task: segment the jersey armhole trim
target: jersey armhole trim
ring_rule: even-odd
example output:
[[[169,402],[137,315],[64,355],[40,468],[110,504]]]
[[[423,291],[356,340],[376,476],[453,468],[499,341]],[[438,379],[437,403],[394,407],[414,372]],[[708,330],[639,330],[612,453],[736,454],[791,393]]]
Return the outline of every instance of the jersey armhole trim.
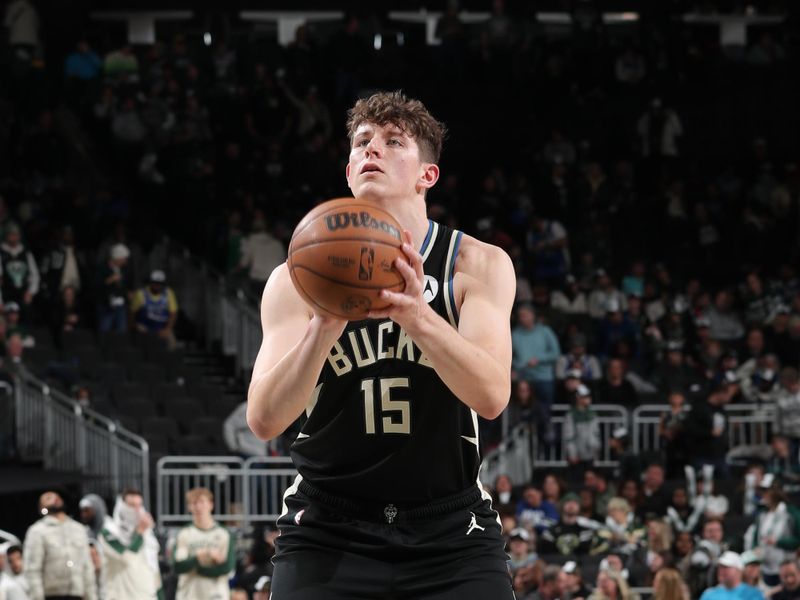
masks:
[[[431,253],[434,246],[434,242],[437,236],[439,227],[437,223],[429,219],[429,227],[425,238],[419,251],[423,262],[423,264]]]
[[[447,314],[451,324],[454,328],[458,328],[458,312],[455,301],[453,284],[454,268],[463,232],[454,230],[451,235],[450,242],[445,265],[444,282],[444,298]]]

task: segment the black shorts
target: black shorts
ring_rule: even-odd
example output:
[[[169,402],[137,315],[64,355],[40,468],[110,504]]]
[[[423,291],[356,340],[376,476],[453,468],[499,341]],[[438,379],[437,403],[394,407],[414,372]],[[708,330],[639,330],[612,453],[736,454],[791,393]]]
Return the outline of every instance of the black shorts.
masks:
[[[408,510],[389,504],[384,506],[366,505],[326,494],[301,481],[297,492],[286,496],[287,511],[278,521],[280,533],[277,541],[270,600],[514,600],[500,523],[489,499],[483,499],[477,485],[463,493],[423,507]]]

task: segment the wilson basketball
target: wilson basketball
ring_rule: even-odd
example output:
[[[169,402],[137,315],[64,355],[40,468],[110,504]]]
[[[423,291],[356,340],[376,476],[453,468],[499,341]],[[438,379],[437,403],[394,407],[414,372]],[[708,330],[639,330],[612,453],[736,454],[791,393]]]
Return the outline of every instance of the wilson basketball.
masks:
[[[387,304],[379,298],[379,290],[403,291],[406,282],[394,266],[394,259],[402,255],[402,228],[391,215],[370,203],[351,198],[342,198],[328,201],[316,207],[303,218],[295,230],[289,247],[287,264],[295,288],[310,305],[320,312],[348,320],[365,319],[368,311],[385,309]]]

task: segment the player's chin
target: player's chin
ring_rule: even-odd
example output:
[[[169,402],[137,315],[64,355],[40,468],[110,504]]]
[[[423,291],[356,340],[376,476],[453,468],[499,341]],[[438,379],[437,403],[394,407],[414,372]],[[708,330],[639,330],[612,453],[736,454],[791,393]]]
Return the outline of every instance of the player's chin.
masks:
[[[354,197],[364,200],[379,200],[386,196],[387,191],[386,186],[376,182],[369,181],[363,183],[354,190]]]

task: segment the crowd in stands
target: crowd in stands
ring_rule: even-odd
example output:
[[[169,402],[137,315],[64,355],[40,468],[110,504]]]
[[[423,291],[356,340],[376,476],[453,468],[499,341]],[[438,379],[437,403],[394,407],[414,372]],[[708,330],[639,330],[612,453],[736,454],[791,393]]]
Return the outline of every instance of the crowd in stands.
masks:
[[[351,13],[331,35],[303,25],[286,48],[265,37],[216,30],[207,45],[199,36],[178,34],[150,45],[134,46],[89,26],[75,32],[70,53],[50,51],[33,1],[15,0],[6,6],[0,93],[0,222],[3,318],[0,322],[4,369],[25,361],[36,364],[42,328],[56,345],[67,331],[86,328],[101,332],[143,328],[174,348],[177,305],[161,265],[148,260],[158,230],[174,235],[257,297],[273,267],[282,261],[294,223],[318,201],[347,194],[343,175],[347,149],[343,114],[356,97],[371,90],[400,88],[422,99],[449,127],[440,181],[428,197],[431,216],[503,248],[513,257],[519,278],[513,326],[514,386],[506,424],[529,426],[543,447],[563,442],[569,469],[517,481],[501,476],[491,488],[507,534],[514,586],[519,598],[634,600],[630,587],[654,587],[659,599],[695,598],[719,582],[725,590],[740,590],[741,580],[778,600],[800,598],[800,520],[793,499],[800,481],[800,262],[800,188],[798,132],[797,21],[791,3],[771,2],[788,20],[775,29],[753,29],[747,47],[721,47],[717,34],[679,22],[691,2],[652,3],[633,26],[604,26],[594,3],[586,3],[572,31],[555,33],[537,25],[528,9],[487,1],[488,22],[462,22],[454,2],[438,25],[439,46],[427,46],[381,15]],[[637,455],[623,426],[608,441],[616,467],[608,472],[595,465],[602,447],[594,405],[616,405],[630,411],[644,403],[663,404],[658,453]],[[746,473],[731,468],[726,404],[755,405],[774,414],[769,437],[748,440]],[[241,574],[250,597],[266,572],[269,536],[258,535]],[[212,551],[188,569],[230,569],[228,553]],[[500,422],[482,424],[485,450],[501,441]],[[558,436],[551,418],[555,404],[570,405]],[[11,547],[6,561],[15,577],[20,571],[19,547]],[[152,555],[142,555],[124,568],[153,569]],[[133,529],[152,530],[145,517]],[[153,545],[141,534],[141,553]]]

